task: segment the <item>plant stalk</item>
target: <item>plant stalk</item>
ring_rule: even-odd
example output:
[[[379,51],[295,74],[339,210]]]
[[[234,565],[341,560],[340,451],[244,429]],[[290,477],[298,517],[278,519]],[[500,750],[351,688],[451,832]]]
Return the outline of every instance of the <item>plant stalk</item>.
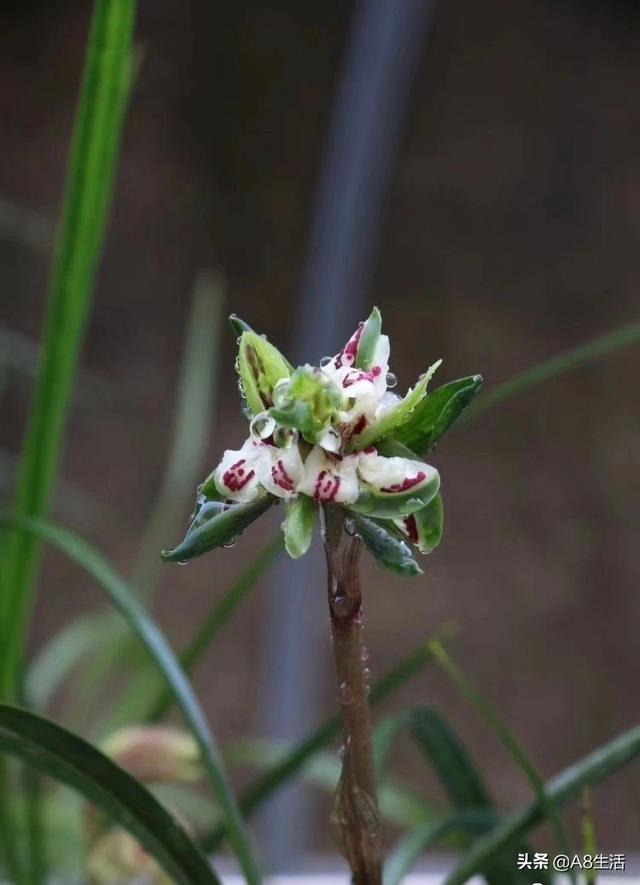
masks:
[[[380,827],[368,691],[367,651],[364,642],[363,609],[358,565],[360,540],[346,533],[342,508],[328,505],[323,510],[323,534],[328,576],[328,599],[339,700],[343,722],[344,748],[343,766],[334,804],[334,823],[342,850],[350,865],[353,885],[381,885],[382,854],[379,831]]]

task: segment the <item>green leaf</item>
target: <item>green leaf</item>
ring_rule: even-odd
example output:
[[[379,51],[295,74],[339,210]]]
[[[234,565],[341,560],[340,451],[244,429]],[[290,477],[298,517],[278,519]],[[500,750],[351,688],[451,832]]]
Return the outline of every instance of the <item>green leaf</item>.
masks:
[[[443,361],[438,359],[421,377],[418,382],[397,405],[394,409],[367,427],[361,434],[354,438],[350,448],[361,450],[385,438],[397,438],[402,440],[403,429],[406,425],[414,422],[419,407],[425,400],[429,382]]]
[[[474,836],[484,834],[496,824],[497,814],[486,811],[477,811],[465,810],[455,814],[443,821],[431,822],[422,824],[400,840],[386,861],[383,876],[383,885],[399,885],[429,846],[453,833],[462,833]]]
[[[298,558],[305,554],[309,548],[317,521],[319,511],[317,502],[301,493],[292,501],[287,504],[287,512],[286,517],[282,525],[287,553],[294,559]]]
[[[423,573],[413,555],[409,545],[406,541],[400,539],[383,525],[356,513],[350,513],[348,519],[365,546],[379,564],[399,574],[407,576],[415,576]]]
[[[255,415],[273,406],[272,396],[274,387],[279,380],[290,377],[292,367],[280,352],[266,339],[252,331],[243,331],[240,340],[237,366],[241,387],[249,409]]]
[[[458,418],[481,389],[483,381],[479,374],[450,382],[437,388],[417,405],[407,422],[395,428],[391,435],[393,439],[404,444],[421,456],[425,455]]]
[[[241,603],[255,587],[259,579],[273,563],[282,550],[282,539],[278,537],[266,545],[249,565],[239,578],[215,605],[203,622],[197,634],[180,655],[180,662],[186,673],[191,673],[206,651],[210,649],[217,636]],[[145,717],[147,721],[159,721],[173,702],[173,696],[167,685],[159,689],[157,696],[150,705],[149,713]]]
[[[340,734],[343,722],[338,714],[326,720],[305,739],[296,746],[270,769],[260,776],[245,790],[240,799],[240,807],[246,816],[250,816],[278,789],[298,773],[309,760],[332,740]],[[431,662],[433,654],[429,643],[424,643],[405,657],[373,683],[368,701],[373,709]],[[208,851],[215,851],[226,834],[226,828],[222,824],[204,838],[204,845]]]
[[[354,364],[355,368],[367,371],[372,368],[376,347],[379,341],[381,333],[382,320],[380,312],[378,308],[374,307],[369,317],[364,324],[358,342]]]
[[[20,515],[41,516],[48,510],[59,461],[69,404],[90,306],[95,273],[103,243],[123,123],[132,74],[132,46],[135,0],[96,0],[87,49],[81,92],[76,112],[58,243],[50,283],[39,375],[29,420],[15,510]],[[13,535],[5,552],[0,599],[0,643],[3,648],[0,689],[0,698],[15,698],[24,637],[31,607],[32,586],[39,562],[39,542],[33,535]]]
[[[519,743],[496,711],[470,682],[439,642],[434,639],[432,647],[436,661],[460,692],[477,710],[496,734],[526,777],[543,808],[556,837],[561,853],[572,855],[565,829],[553,803],[546,793],[544,783],[528,754]]]
[[[235,314],[231,314],[228,318],[230,324],[233,332],[240,338],[244,332],[251,332],[255,334],[251,326]]]
[[[488,810],[492,808],[491,800],[478,770],[460,739],[439,712],[431,708],[422,707],[406,711],[382,723],[375,731],[374,744],[378,777],[382,779],[393,742],[400,732],[407,731],[433,766],[452,802],[458,809],[471,808]]]
[[[594,786],[640,755],[640,725],[614,739],[568,768],[545,784],[544,793],[549,803],[559,809],[578,797],[584,785]],[[530,832],[547,819],[547,805],[538,798],[530,804],[508,817],[485,837],[477,841],[450,876],[445,880],[445,885],[463,885],[470,879],[487,868],[495,859],[515,845]]]
[[[411,542],[417,546],[421,553],[427,554],[433,551],[441,542],[443,533],[443,520],[444,516],[442,496],[439,492],[426,507],[400,520],[395,521],[395,525]]]
[[[224,511],[212,517],[196,528],[188,532],[183,541],[171,550],[163,550],[161,554],[162,558],[165,562],[187,562],[215,548],[234,543],[238,537],[246,528],[266,511],[274,502],[273,497],[267,495],[257,500],[246,504],[232,504]]]
[[[230,840],[247,880],[252,885],[261,881],[250,841],[234,797],[219,749],[195,694],[167,639],[136,599],[131,589],[97,550],[73,533],[44,520],[0,517],[0,527],[32,533],[53,545],[92,576],[130,626],[147,650],[172,691],[177,705],[180,709],[199,746],[204,766],[216,796],[225,814]]]
[[[39,771],[69,786],[110,816],[115,822],[128,830],[158,861],[170,876],[183,885],[215,885],[220,881],[208,862],[181,825],[153,796],[146,788],[102,753],[79,737],[52,722],[25,710],[0,704],[0,752],[15,756]]]
[[[405,492],[383,492],[371,485],[361,480],[359,496],[355,503],[348,505],[348,510],[370,517],[393,520],[402,518],[424,508],[437,495],[440,485],[440,478],[438,472],[433,470],[430,476],[422,484],[417,485]]]

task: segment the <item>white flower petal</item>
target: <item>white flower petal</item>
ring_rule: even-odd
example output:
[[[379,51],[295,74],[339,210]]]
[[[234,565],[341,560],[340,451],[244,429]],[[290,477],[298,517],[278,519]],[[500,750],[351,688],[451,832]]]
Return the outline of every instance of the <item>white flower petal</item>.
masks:
[[[250,436],[240,450],[226,450],[214,473],[215,482],[219,492],[230,500],[246,503],[252,501],[258,496],[260,488],[259,484],[264,472],[265,460],[262,450],[265,445],[256,442]]]
[[[342,503],[354,503],[358,496],[358,480],[357,475],[358,455],[349,455],[342,458],[325,453],[320,446],[314,446],[307,458],[304,465],[304,477],[299,486],[299,491],[304,493],[318,501]]]
[[[269,460],[268,467],[263,473],[260,480],[265,489],[275,496],[286,499],[293,497],[297,494],[299,484],[304,476],[304,467],[297,444],[286,448],[281,448],[267,445],[267,456]]]
[[[410,490],[421,486],[432,480],[437,473],[436,469],[420,461],[398,457],[386,457],[378,455],[375,449],[364,450],[359,456],[358,472],[362,480],[382,492],[387,493],[404,493]]]

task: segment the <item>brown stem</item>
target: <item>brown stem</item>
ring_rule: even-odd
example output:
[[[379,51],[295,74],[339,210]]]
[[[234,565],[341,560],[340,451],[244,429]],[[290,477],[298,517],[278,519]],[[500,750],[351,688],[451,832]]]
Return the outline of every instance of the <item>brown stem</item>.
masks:
[[[328,575],[328,598],[339,699],[343,719],[344,747],[343,769],[336,796],[335,817],[341,844],[352,871],[352,882],[358,885],[380,885],[382,856],[379,832],[379,817],[368,694],[367,652],[364,644],[362,600],[358,568],[359,540],[344,531],[344,511],[336,506],[325,506],[323,513],[324,520],[323,533]]]

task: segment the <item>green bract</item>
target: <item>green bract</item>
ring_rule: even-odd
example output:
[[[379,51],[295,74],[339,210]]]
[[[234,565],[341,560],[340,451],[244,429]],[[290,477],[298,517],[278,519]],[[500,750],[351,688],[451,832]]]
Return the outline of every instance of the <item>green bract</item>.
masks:
[[[272,396],[274,387],[281,379],[289,377],[292,367],[277,349],[264,338],[252,331],[243,331],[240,337],[237,365],[241,388],[249,410],[255,415],[270,407],[273,403]]]
[[[382,332],[382,317],[376,307],[335,356],[322,358],[319,366],[304,365],[294,369],[278,349],[234,315],[230,320],[239,345],[237,368],[250,422],[248,436],[240,448],[226,450],[218,464],[198,489],[197,507],[183,542],[162,555],[168,561],[186,561],[219,546],[230,546],[243,530],[271,506],[281,500],[286,510],[282,525],[286,550],[293,559],[305,555],[312,541],[320,505],[344,508],[347,525],[362,538],[363,544],[382,565],[406,576],[420,573],[413,554],[431,552],[442,540],[443,511],[439,471],[421,459],[466,407],[481,386],[481,376],[472,376],[448,383],[428,394],[428,385],[441,360],[434,363],[403,398],[394,394],[395,376],[389,372],[390,342]]]

